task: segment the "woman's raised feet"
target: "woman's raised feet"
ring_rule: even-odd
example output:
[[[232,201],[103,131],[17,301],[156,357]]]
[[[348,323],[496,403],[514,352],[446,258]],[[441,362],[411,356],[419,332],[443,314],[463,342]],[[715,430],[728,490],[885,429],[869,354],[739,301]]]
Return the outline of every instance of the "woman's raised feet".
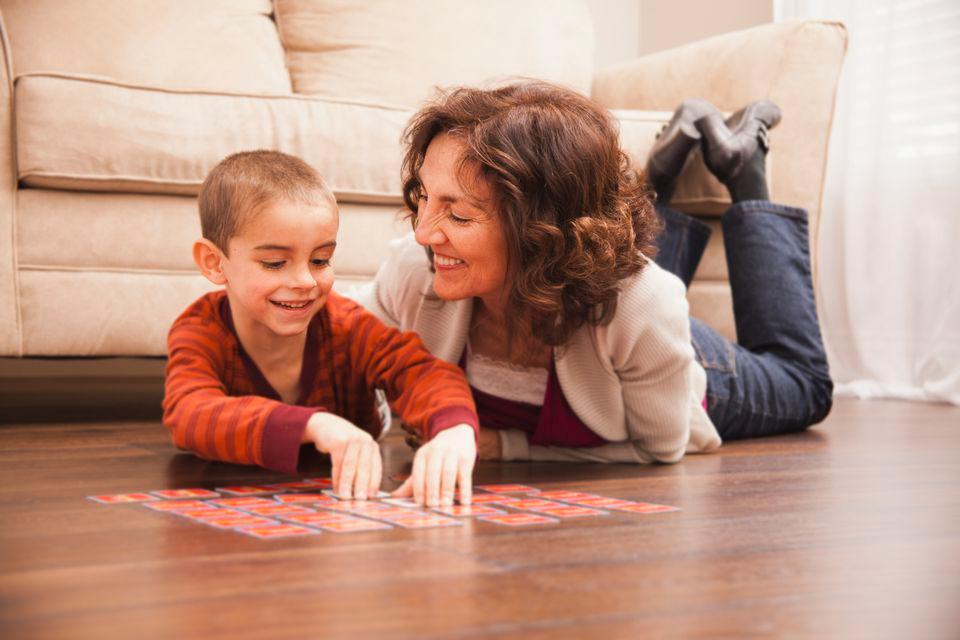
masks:
[[[675,111],[671,120],[660,133],[649,154],[646,166],[646,176],[656,193],[657,203],[669,203],[675,188],[677,179],[686,161],[689,154],[701,139],[701,134],[694,123],[700,119],[711,114],[720,116],[720,112],[708,101],[700,99],[687,99]]]
[[[704,161],[710,171],[728,188],[733,202],[749,200],[769,200],[769,195],[765,175],[765,156],[769,148],[767,132],[779,123],[781,116],[780,107],[768,100],[759,100],[748,105],[724,121],[718,113],[708,113],[696,121],[695,125],[702,137]]]

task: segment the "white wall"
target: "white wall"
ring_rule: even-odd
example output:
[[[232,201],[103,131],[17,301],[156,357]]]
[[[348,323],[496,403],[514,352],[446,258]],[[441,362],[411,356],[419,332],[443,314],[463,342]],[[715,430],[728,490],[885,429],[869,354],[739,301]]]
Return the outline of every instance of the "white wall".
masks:
[[[773,20],[773,0],[586,0],[593,16],[595,31],[595,68],[603,68],[648,53],[681,45],[715,35],[767,23]]]

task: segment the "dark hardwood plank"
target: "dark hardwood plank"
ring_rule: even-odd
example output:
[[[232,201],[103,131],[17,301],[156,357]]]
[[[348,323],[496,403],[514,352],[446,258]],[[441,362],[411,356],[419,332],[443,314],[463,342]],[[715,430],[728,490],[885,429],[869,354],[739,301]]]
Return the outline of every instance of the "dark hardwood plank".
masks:
[[[689,457],[678,465],[646,467],[554,464],[480,464],[476,482],[524,482],[543,488],[568,488],[683,507],[682,512],[646,516],[621,514],[520,531],[477,521],[457,529],[404,530],[265,541],[205,527],[134,505],[96,505],[83,497],[92,494],[283,480],[264,470],[207,462],[175,450],[157,421],[29,424],[0,426],[0,636],[14,638],[278,638],[303,637],[480,638],[543,638],[701,636],[958,637],[960,624],[960,407],[841,399],[826,423],[806,433],[730,444],[715,454]],[[412,455],[394,433],[384,443],[385,467],[390,473],[407,469]],[[329,470],[321,460],[311,471],[324,476]]]

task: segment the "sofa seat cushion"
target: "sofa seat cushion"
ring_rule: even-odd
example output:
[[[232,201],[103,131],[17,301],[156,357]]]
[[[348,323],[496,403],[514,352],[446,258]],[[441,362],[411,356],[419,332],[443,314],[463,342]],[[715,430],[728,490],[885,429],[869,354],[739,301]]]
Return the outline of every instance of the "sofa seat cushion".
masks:
[[[195,274],[197,270],[192,257],[192,244],[201,235],[196,198],[164,195],[81,192],[41,189],[20,189],[17,193],[17,252],[19,269],[38,271],[98,271],[124,273]],[[396,207],[372,204],[346,203],[340,206],[340,226],[337,249],[333,262],[337,278],[369,279],[375,274],[387,252],[389,241],[410,231],[410,224],[396,217]]]
[[[284,54],[272,16],[271,0],[0,0],[0,8],[11,45],[15,75],[43,72],[80,73],[136,84],[176,89],[289,93],[291,85]]]
[[[454,2],[442,0],[275,0],[275,18],[286,55],[295,92],[338,99],[364,99],[416,108],[437,86],[472,85],[515,76],[534,77],[556,82],[589,94],[593,71],[593,28],[588,6],[581,0],[487,0],[480,2]]]
[[[292,95],[276,96],[159,90],[76,76],[42,74],[19,77],[15,87],[18,175],[24,186],[68,190],[145,193],[167,195],[196,195],[206,174],[219,160],[233,152],[263,148],[276,149],[302,157],[324,175],[340,202],[400,205],[400,138],[411,111],[363,103]],[[692,161],[681,181],[674,200],[687,211],[706,212],[722,210],[728,194],[699,163]],[[617,111],[623,147],[640,167],[669,113],[665,112]]]

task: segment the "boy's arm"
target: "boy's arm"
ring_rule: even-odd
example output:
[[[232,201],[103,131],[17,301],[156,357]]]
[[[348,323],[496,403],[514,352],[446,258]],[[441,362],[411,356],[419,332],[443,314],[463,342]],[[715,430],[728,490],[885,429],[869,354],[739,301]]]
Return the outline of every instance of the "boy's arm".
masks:
[[[412,332],[403,332],[385,325],[367,311],[357,307],[351,311],[354,322],[350,323],[349,336],[351,359],[356,372],[362,374],[368,387],[383,388],[391,404],[408,427],[420,434],[425,442],[431,440],[440,432],[461,424],[468,424],[478,434],[479,426],[472,394],[461,370],[453,364],[440,360],[429,353],[418,336]]]
[[[300,445],[310,416],[324,409],[292,406],[270,399],[252,395],[230,396],[222,378],[228,356],[225,352],[222,341],[207,324],[176,323],[168,336],[168,361],[166,374],[163,421],[170,431],[175,444],[182,449],[189,450],[206,459],[245,464],[252,464],[289,474],[296,474]]]

